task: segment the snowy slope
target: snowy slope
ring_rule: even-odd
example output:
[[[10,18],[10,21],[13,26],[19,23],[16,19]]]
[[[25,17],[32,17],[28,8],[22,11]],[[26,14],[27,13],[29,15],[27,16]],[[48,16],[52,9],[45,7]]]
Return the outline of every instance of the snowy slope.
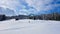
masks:
[[[31,20],[27,19],[15,21],[14,19],[6,21],[1,21],[0,24],[0,34],[60,34],[60,21],[56,21],[44,20]]]

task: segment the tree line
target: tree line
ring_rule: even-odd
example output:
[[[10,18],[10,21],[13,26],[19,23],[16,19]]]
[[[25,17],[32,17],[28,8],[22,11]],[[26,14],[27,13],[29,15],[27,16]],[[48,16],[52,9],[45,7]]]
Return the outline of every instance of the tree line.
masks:
[[[0,16],[0,21],[2,21],[12,19],[18,20],[21,19],[28,19],[39,20],[37,19],[42,20],[59,20],[60,22],[60,14],[56,13],[50,13],[52,14],[47,14],[35,15],[32,14],[27,16],[25,15],[11,16],[1,15]]]

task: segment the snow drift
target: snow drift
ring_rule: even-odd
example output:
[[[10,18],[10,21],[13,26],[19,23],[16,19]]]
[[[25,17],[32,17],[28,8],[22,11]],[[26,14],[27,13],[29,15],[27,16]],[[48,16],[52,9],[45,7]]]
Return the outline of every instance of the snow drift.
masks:
[[[2,21],[0,21],[0,34],[60,34],[60,21],[56,21],[44,20],[32,20],[28,19],[20,20],[17,21],[13,19],[12,20]]]

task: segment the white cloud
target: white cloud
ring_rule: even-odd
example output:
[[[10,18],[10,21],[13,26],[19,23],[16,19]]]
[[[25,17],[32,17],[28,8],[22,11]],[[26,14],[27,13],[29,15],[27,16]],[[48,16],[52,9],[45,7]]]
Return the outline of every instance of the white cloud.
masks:
[[[0,0],[0,6],[7,8],[12,8],[10,9],[16,8],[16,7],[19,3],[17,1],[13,0]]]
[[[26,2],[30,5],[28,6],[33,6],[34,7],[38,10],[43,10],[45,8],[45,4],[47,4],[51,2],[51,0],[26,0]]]
[[[52,7],[56,6],[51,4],[51,3],[55,1],[53,0],[26,0],[26,2],[30,5],[28,6],[32,6],[37,9],[37,11],[43,10],[47,10],[52,9]]]
[[[0,7],[7,8],[14,10],[16,14],[19,12],[15,11],[19,9],[17,8],[21,9],[20,8],[24,9],[26,7],[22,5],[21,4],[19,0],[0,0]]]
[[[57,5],[52,5],[50,3],[52,3],[54,0],[0,0],[0,7],[8,8],[13,10],[18,10],[18,11],[15,11],[16,14],[23,14],[24,13],[30,14],[30,13],[38,13],[36,12],[36,9],[37,11],[45,10],[46,11],[46,10],[49,10],[51,9]],[[30,8],[28,10],[24,8],[28,8],[28,7],[34,7],[35,9],[32,9]],[[26,2],[28,4],[28,7],[26,7],[25,5],[22,4]],[[20,10],[22,10],[23,13],[20,13]],[[57,4],[58,5],[58,4]],[[19,9],[19,10],[18,9]]]
[[[16,0],[0,0],[0,7],[7,8],[14,10],[18,7],[16,6],[19,6],[19,2]],[[16,11],[15,10],[15,12],[16,12]]]

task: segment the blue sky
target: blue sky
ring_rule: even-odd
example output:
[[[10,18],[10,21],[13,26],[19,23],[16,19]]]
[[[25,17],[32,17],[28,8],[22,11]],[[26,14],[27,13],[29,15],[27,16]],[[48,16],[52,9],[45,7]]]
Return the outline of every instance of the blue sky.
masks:
[[[17,15],[21,14],[24,15],[35,14],[36,15],[49,13],[56,12],[60,13],[60,0],[0,0],[0,7],[3,7],[4,9],[8,8],[12,10],[13,10],[14,14]],[[6,15],[8,15],[7,13]],[[7,10],[7,12],[8,12],[8,11]],[[10,12],[10,11],[9,10],[9,12]],[[12,15],[12,14],[11,13],[11,15]]]

